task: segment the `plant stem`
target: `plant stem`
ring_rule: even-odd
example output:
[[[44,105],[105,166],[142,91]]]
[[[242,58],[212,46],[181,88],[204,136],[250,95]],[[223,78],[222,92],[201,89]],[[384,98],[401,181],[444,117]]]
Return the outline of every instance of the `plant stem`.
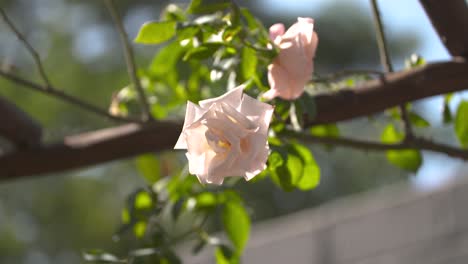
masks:
[[[376,0],[371,0],[372,11],[373,13],[376,30],[376,34],[379,51],[380,59],[382,65],[386,73],[393,72],[393,69],[390,58],[382,22],[378,5]],[[412,130],[411,123],[406,109],[405,104],[401,104],[399,107],[401,113],[401,117],[403,121],[405,133],[405,138],[410,138],[414,137]]]
[[[126,63],[129,76],[137,92],[142,108],[142,116],[144,121],[148,121],[152,119],[150,107],[140,81],[137,75],[135,61],[133,51],[128,39],[128,36],[125,30],[123,25],[122,20],[114,4],[113,0],[105,0],[106,5],[113,19],[119,33],[120,39],[123,47],[124,55]]]
[[[2,8],[0,8],[0,15],[4,21],[10,29],[16,36],[19,40],[27,49],[32,56],[40,75],[44,82],[45,82],[46,86],[45,88],[48,89],[51,85],[51,84],[46,74],[39,55],[26,39],[22,33],[20,32],[9,18]]]

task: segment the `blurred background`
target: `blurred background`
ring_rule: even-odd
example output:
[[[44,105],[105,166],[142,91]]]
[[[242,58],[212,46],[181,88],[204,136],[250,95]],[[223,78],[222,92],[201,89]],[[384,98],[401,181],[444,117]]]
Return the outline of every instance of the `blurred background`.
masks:
[[[112,236],[119,226],[121,211],[127,197],[135,188],[144,186],[145,182],[138,173],[133,160],[123,160],[79,170],[12,182],[0,182],[0,263],[48,264],[59,263],[81,263],[80,254],[82,249],[101,248],[117,253],[125,249],[125,244],[112,242]],[[41,55],[52,83],[68,92],[102,107],[108,107],[113,92],[127,85],[128,79],[117,33],[102,1],[54,0],[1,0],[0,4]],[[322,182],[317,189],[307,192],[283,192],[268,180],[256,184],[240,183],[236,187],[247,202],[255,222],[276,217],[319,205],[334,199],[401,181],[408,181],[418,190],[430,190],[459,175],[467,164],[436,154],[424,153],[425,163],[416,174],[410,174],[390,165],[386,160],[384,153],[338,148],[330,150],[321,146],[310,146],[322,170]],[[344,69],[380,69],[378,54],[369,2],[365,0],[299,0],[293,1],[259,0],[255,1],[237,1],[243,6],[249,7],[264,23],[266,27],[278,22],[290,25],[300,16],[313,17],[320,41],[316,58],[316,73],[321,75]],[[404,68],[404,60],[415,52],[429,61],[445,60],[450,57],[437,37],[417,0],[380,0],[381,9],[395,70]],[[0,95],[10,99],[44,125],[46,142],[60,140],[63,136],[111,126],[115,124],[49,97],[17,87],[0,78]],[[0,22],[0,66],[15,65],[15,71],[37,79],[31,57],[4,24]],[[123,16],[125,26],[132,40],[143,22],[159,19],[160,10],[170,1],[130,1],[118,0],[117,4]],[[442,99],[437,97],[415,103],[414,109],[432,124],[430,131],[417,131],[440,138],[443,142],[454,143],[453,127],[441,123]],[[361,138],[378,138],[386,119],[361,118],[340,124],[341,134]],[[159,47],[135,45],[139,67],[146,67]],[[463,93],[452,100],[452,108],[456,105]],[[188,1],[175,1],[184,5]]]

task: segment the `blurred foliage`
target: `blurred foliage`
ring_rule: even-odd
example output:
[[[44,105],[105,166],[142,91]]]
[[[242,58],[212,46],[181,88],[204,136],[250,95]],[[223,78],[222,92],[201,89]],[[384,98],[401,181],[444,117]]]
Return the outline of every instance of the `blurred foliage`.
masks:
[[[50,263],[81,263],[78,253],[83,249],[83,259],[89,262],[111,263],[180,263],[175,247],[181,241],[192,239],[194,255],[209,245],[218,263],[237,263],[248,241],[252,221],[273,217],[319,204],[334,198],[362,191],[407,177],[408,173],[398,168],[413,172],[421,166],[422,158],[420,151],[410,150],[393,151],[371,155],[346,149],[304,145],[298,142],[272,137],[270,141],[272,152],[268,160],[268,169],[249,183],[228,178],[224,187],[201,186],[194,176],[188,175],[184,160],[180,153],[146,154],[128,161],[68,173],[67,177],[59,176],[2,184],[0,194],[0,262],[11,263],[26,262],[34,252],[48,259]],[[239,6],[230,1],[195,0],[177,5],[164,1],[117,1],[128,30],[135,41],[139,64],[139,75],[152,107],[152,114],[157,119],[182,117],[187,99],[194,102],[221,94],[241,83],[247,84],[246,92],[255,96],[267,90],[265,68],[276,54],[268,38],[267,26],[280,21],[290,26],[296,18],[285,13],[274,15],[255,1],[239,1]],[[42,56],[52,83],[59,88],[120,115],[138,115],[136,92],[128,83],[117,35],[101,1],[40,1],[32,3],[26,0],[1,2],[10,15],[34,42]],[[309,12],[315,20],[320,40],[316,63],[317,77],[329,72],[360,66],[378,68],[378,53],[370,17],[363,15],[359,5],[342,1],[339,7],[332,5]],[[24,90],[0,79],[0,95],[8,97],[41,122],[46,129],[46,140],[51,141],[73,133],[109,126],[114,124],[43,95]],[[307,93],[294,103],[275,99],[275,117],[270,127],[277,136],[287,130],[285,122],[290,121],[294,130],[303,130],[304,116],[311,119],[316,115],[312,93],[336,90],[356,85],[372,78],[372,74],[352,74],[340,79],[311,84]],[[394,144],[404,138],[398,130],[402,123],[398,111],[390,111],[391,121],[383,130],[380,122],[363,125],[362,121],[341,125],[333,124],[313,127],[309,131],[311,135],[336,137],[357,132],[359,136],[370,138],[382,132],[381,141]],[[39,80],[29,57],[4,27],[0,27],[0,57],[4,65],[13,65],[19,75]],[[393,56],[401,59],[417,47],[417,37],[409,31],[391,37],[390,47]],[[461,102],[455,114],[455,131],[462,145],[466,146],[466,121],[467,111],[466,102]],[[426,127],[430,124],[415,111],[410,111],[410,119],[415,126]],[[452,120],[449,95],[444,102],[444,120]],[[425,61],[419,57],[410,57],[407,68],[422,66]],[[213,236],[219,230],[226,231],[227,239]],[[396,167],[387,165],[387,160]]]

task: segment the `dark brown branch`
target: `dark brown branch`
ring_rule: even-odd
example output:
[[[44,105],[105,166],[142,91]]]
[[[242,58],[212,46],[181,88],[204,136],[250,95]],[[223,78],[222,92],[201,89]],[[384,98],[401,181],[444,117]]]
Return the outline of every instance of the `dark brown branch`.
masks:
[[[37,68],[41,77],[45,83],[47,88],[51,86],[51,84],[46,74],[39,55],[26,39],[21,32],[17,29],[13,23],[8,17],[2,8],[0,8],[0,15],[4,21],[20,41],[26,47],[33,58]]]
[[[151,119],[151,113],[150,106],[148,102],[140,81],[137,75],[135,61],[132,48],[129,42],[127,34],[124,27],[120,16],[115,7],[113,0],[106,0],[105,2],[108,9],[115,23],[118,30],[119,34],[123,47],[125,59],[129,76],[137,92],[139,100],[141,104],[142,108],[143,120],[146,121]]]
[[[23,87],[44,93],[76,106],[82,109],[93,113],[102,116],[106,117],[115,121],[124,122],[140,122],[131,118],[116,116],[112,115],[105,110],[67,94],[58,89],[51,86],[47,87],[41,86],[41,85],[24,79],[20,77],[0,69],[0,76]]]
[[[163,122],[156,122],[152,124],[142,125],[131,124],[66,138],[63,142],[31,150],[24,150],[0,156],[0,179],[13,179],[18,177],[65,171],[71,169],[93,165],[109,161],[125,158],[147,152],[167,150],[172,149],[180,133],[182,127],[181,123]],[[369,82],[352,90],[340,91],[335,93],[316,96],[317,114],[316,119],[306,125],[335,122],[372,114],[403,103],[436,95],[458,91],[468,88],[468,79],[466,75],[468,68],[467,63],[461,61],[432,64],[408,71],[388,74],[383,78]],[[433,143],[423,139],[413,138],[409,147],[441,152],[452,156],[459,157],[466,155],[464,151],[451,147]],[[381,147],[379,143],[367,143],[366,148],[371,149],[403,149],[409,146],[392,145]],[[335,139],[328,142],[321,139],[324,143],[336,143]],[[339,143],[353,147],[352,143]]]
[[[182,124],[171,122],[155,122],[157,121],[146,124],[128,124],[118,127],[100,130],[88,133],[67,137],[60,143],[39,148],[20,151],[0,156],[0,180],[4,180],[15,179],[26,176],[33,176],[46,173],[59,172],[125,158],[148,152],[156,152],[171,149],[173,148],[182,128]]]
[[[0,135],[7,139],[19,148],[25,148],[30,147],[39,146],[41,142],[42,133],[42,129],[40,125],[28,115],[26,113],[4,98],[0,97],[0,115],[2,116],[2,120],[0,123]]]
[[[315,143],[339,146],[372,151],[402,150],[407,149],[414,149],[431,151],[445,154],[452,157],[468,160],[468,150],[466,150],[450,146],[444,144],[436,143],[426,139],[416,137],[410,138],[402,142],[393,144],[373,142],[358,139],[327,137],[313,136],[313,135],[288,131],[285,136],[288,137],[298,139],[310,143]]]
[[[361,69],[352,69],[348,70],[344,70],[332,73],[322,77],[322,76],[316,77],[318,78],[313,78],[313,83],[327,83],[339,79],[353,75],[372,75],[383,76],[384,74],[383,72],[375,70]]]
[[[468,8],[465,0],[451,0],[447,1],[435,0],[420,0],[421,3],[432,24],[436,30],[440,38],[452,56],[461,56],[467,58],[468,56]]]
[[[322,94],[315,96],[317,114],[313,120],[309,120],[304,124],[307,126],[326,123],[332,123],[367,115],[371,115],[401,104],[437,95],[468,89],[468,64],[461,60],[449,62],[429,64],[425,66],[406,71],[386,74],[384,78],[371,81],[352,89],[347,89],[327,94]]]

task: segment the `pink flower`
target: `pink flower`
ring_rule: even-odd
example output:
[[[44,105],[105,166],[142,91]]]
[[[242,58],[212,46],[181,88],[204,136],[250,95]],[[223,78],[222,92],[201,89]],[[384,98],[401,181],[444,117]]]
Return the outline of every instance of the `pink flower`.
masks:
[[[174,149],[187,149],[186,155],[189,162],[189,172],[196,175],[201,183],[222,184],[225,177],[234,176],[242,176],[247,180],[249,180],[265,169],[269,151],[269,146],[267,140],[268,127],[273,113],[273,106],[263,103],[249,96],[243,94],[243,86],[239,86],[219,97],[200,101],[199,106],[188,101],[183,129]]]
[[[272,99],[277,96],[287,100],[292,100],[297,98],[303,94],[306,83],[310,80],[313,70],[313,61],[318,43],[318,39],[317,35],[314,31],[314,21],[310,18],[299,18],[297,22],[290,27],[286,32],[283,24],[275,24],[270,27],[270,38],[279,48],[279,53],[277,57],[268,67],[268,78],[270,86],[270,90],[263,95],[266,99]]]

